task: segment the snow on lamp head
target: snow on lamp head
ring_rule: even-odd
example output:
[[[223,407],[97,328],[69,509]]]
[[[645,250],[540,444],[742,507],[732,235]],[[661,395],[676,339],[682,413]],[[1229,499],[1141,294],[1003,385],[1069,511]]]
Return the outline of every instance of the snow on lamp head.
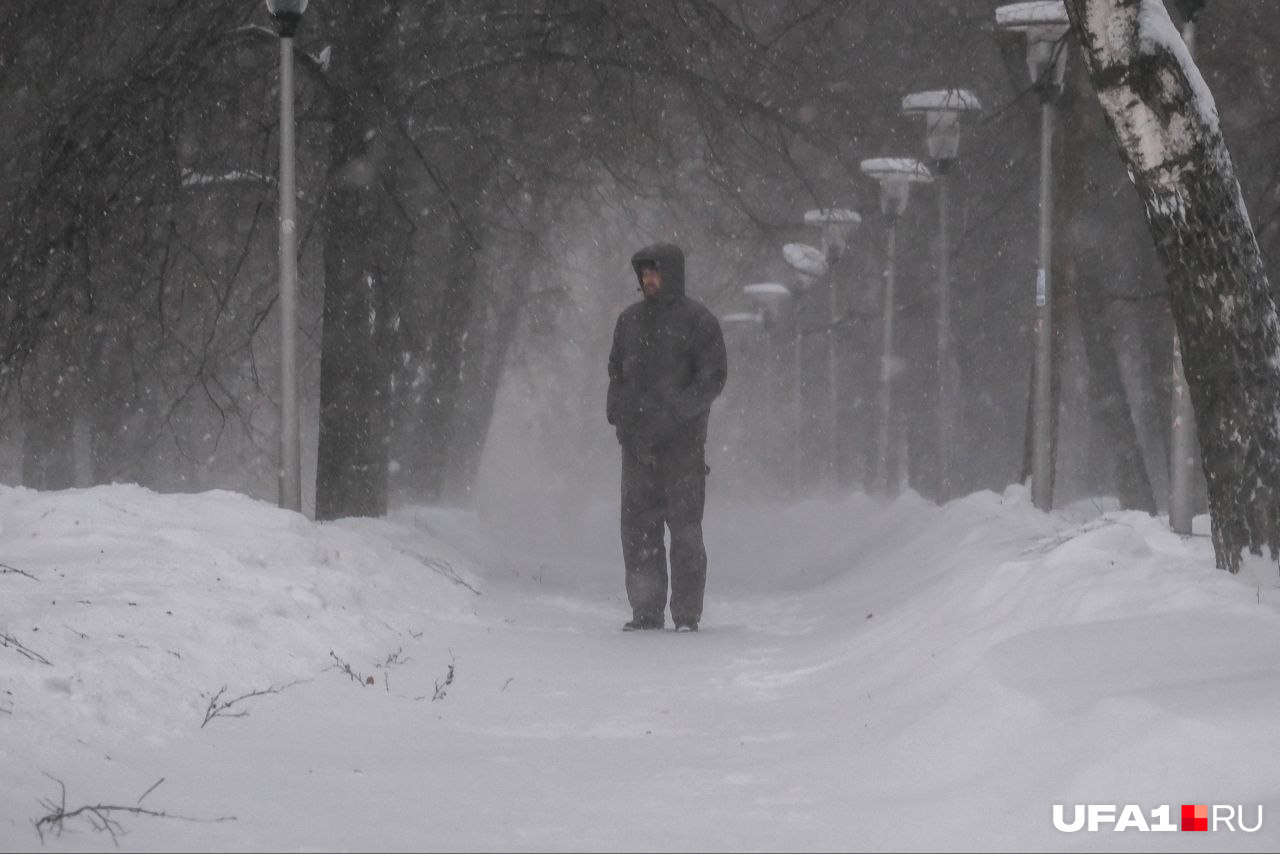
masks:
[[[975,112],[981,110],[981,102],[971,91],[962,89],[947,89],[916,92],[904,97],[901,108],[905,115],[924,115],[926,122],[926,140],[929,154],[940,171],[945,171],[958,155],[960,135],[960,115],[965,112]]]
[[[882,214],[894,220],[905,211],[909,196],[910,185],[914,183],[927,183],[933,181],[933,176],[924,164],[912,158],[871,158],[860,163],[861,172],[879,181]]]
[[[861,221],[861,217],[856,211],[842,208],[825,208],[806,211],[803,221],[808,225],[820,226],[827,259],[834,261],[842,255],[855,228]]]
[[[788,243],[783,246],[783,253],[785,261],[795,274],[797,290],[803,292],[828,271],[829,267],[826,255],[816,247],[801,243]]]
[[[765,322],[770,322],[776,317],[782,306],[792,295],[790,290],[782,284],[770,282],[751,284],[744,287],[743,292],[760,307]]]
[[[766,317],[765,313],[761,311],[751,312],[741,311],[721,315],[719,319],[723,327],[727,330],[734,330],[757,329],[762,328],[766,330],[770,329],[772,324],[772,318]]]
[[[1064,39],[1070,25],[1063,0],[1033,0],[1000,6],[996,10],[996,25],[1003,30],[1025,32],[1027,40],[1027,63],[1031,78],[1044,100],[1052,100],[1062,90],[1066,64],[1066,45]]]

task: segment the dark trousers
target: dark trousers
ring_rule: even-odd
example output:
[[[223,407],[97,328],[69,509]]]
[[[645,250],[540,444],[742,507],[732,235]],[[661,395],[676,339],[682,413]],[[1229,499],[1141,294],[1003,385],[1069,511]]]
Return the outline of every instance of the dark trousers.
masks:
[[[643,458],[624,448],[622,470],[621,533],[627,594],[634,616],[663,619],[666,604],[668,580],[664,525],[670,532],[670,607],[673,620],[678,623],[698,622],[702,614],[707,561],[702,528],[707,470],[702,444],[660,449],[653,457]]]

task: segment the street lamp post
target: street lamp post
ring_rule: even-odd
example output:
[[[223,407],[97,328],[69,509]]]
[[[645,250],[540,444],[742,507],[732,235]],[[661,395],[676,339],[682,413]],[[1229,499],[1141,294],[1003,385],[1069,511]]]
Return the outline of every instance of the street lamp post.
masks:
[[[877,438],[877,463],[875,489],[883,494],[891,494],[891,480],[889,471],[892,416],[892,379],[895,361],[893,348],[896,272],[896,223],[906,209],[911,184],[932,182],[932,175],[924,164],[912,158],[874,158],[860,162],[861,172],[879,181],[881,210],[887,222],[887,262],[883,303],[882,359],[880,393],[880,420]]]
[[[829,482],[834,492],[839,480],[839,450],[840,444],[837,365],[838,359],[836,328],[838,320],[838,288],[834,277],[828,277],[828,317],[826,326],[827,372],[826,384],[828,416],[828,450]],[[828,274],[843,255],[849,238],[862,219],[858,213],[850,209],[832,208],[809,210],[804,214],[805,224],[819,226],[822,237],[822,250]]]
[[[771,335],[770,374],[775,375],[776,364],[774,356],[779,350],[776,320],[783,305],[794,298],[792,291],[780,283],[767,282],[747,285],[743,289],[744,294],[760,307],[764,325],[774,331]],[[794,430],[798,434],[801,416],[800,404],[799,347],[800,337],[792,332],[792,381]],[[790,481],[793,489],[798,488],[799,459],[799,443],[796,436],[791,436],[792,449]],[[778,425],[770,423],[772,435],[779,435]],[[769,408],[771,418],[775,413],[771,401]]]
[[[1035,0],[1002,6],[996,9],[996,21],[999,28],[1026,33],[1027,63],[1031,79],[1041,99],[1040,216],[1039,253],[1036,287],[1037,322],[1036,332],[1035,391],[1033,411],[1032,500],[1037,509],[1048,510],[1052,505],[1052,314],[1051,310],[1052,196],[1051,166],[1054,123],[1054,101],[1062,89],[1066,63],[1066,35],[1070,25],[1062,0]]]
[[[281,418],[279,450],[279,507],[301,512],[301,464],[297,369],[297,281],[296,210],[293,59],[293,38],[309,0],[267,0],[268,10],[277,23],[281,51],[280,80],[279,258],[280,276],[279,291],[281,318]]]
[[[957,410],[956,404],[957,370],[951,349],[950,318],[950,277],[949,270],[950,250],[948,204],[949,173],[958,155],[961,112],[981,110],[981,104],[975,95],[967,90],[948,89],[913,93],[905,97],[902,103],[902,111],[908,115],[924,115],[926,123],[926,143],[937,177],[939,217],[937,348],[938,397],[937,420],[937,479],[938,501],[945,501],[951,493],[951,468],[953,433]]]

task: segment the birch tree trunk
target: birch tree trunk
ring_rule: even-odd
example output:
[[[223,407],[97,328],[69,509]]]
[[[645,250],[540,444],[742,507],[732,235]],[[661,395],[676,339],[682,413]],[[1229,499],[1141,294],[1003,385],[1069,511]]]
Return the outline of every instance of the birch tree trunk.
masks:
[[[1195,412],[1207,486],[1217,567],[1238,572],[1244,549],[1260,555],[1265,544],[1274,559],[1280,546],[1280,441],[1277,425],[1280,400],[1280,323],[1257,243],[1219,122],[1214,101],[1161,0],[1064,0],[1102,107],[1145,207],[1147,221],[1170,288],[1171,308],[1181,341],[1185,372]]]

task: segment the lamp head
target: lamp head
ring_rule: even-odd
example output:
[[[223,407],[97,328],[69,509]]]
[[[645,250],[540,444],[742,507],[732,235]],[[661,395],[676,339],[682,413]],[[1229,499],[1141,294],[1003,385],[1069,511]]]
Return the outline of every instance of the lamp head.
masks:
[[[958,155],[961,113],[981,111],[981,102],[971,91],[962,89],[948,89],[912,93],[903,99],[902,112],[907,115],[924,115],[926,123],[926,141],[930,156],[942,172]]]
[[[764,326],[765,322],[765,318],[762,312],[735,312],[723,315],[719,318],[721,323],[727,328],[743,328]]]
[[[280,38],[292,38],[308,5],[308,0],[266,0],[268,11],[277,22]]]
[[[910,185],[914,183],[927,183],[933,181],[933,176],[924,164],[912,158],[875,158],[862,161],[860,166],[861,171],[879,182],[882,213],[891,220],[895,219],[905,211],[909,196]]]
[[[787,263],[795,273],[796,285],[797,289],[802,292],[806,290],[822,276],[826,274],[829,268],[829,263],[825,254],[820,250],[808,244],[794,243],[788,243],[783,246],[783,254]]]
[[[1062,90],[1065,75],[1066,49],[1065,37],[1070,25],[1063,0],[1031,0],[1002,6],[996,9],[996,25],[1005,30],[1025,32],[1027,40],[1027,63],[1032,81],[1045,102],[1052,101]]]
[[[746,285],[743,289],[744,293],[761,308],[762,315],[766,321],[771,321],[780,310],[782,305],[792,297],[791,291],[783,284],[770,282]]]
[[[861,217],[856,211],[842,208],[826,208],[806,211],[804,218],[806,225],[816,225],[821,227],[825,253],[827,261],[834,261],[841,257],[854,230],[861,221]]]

